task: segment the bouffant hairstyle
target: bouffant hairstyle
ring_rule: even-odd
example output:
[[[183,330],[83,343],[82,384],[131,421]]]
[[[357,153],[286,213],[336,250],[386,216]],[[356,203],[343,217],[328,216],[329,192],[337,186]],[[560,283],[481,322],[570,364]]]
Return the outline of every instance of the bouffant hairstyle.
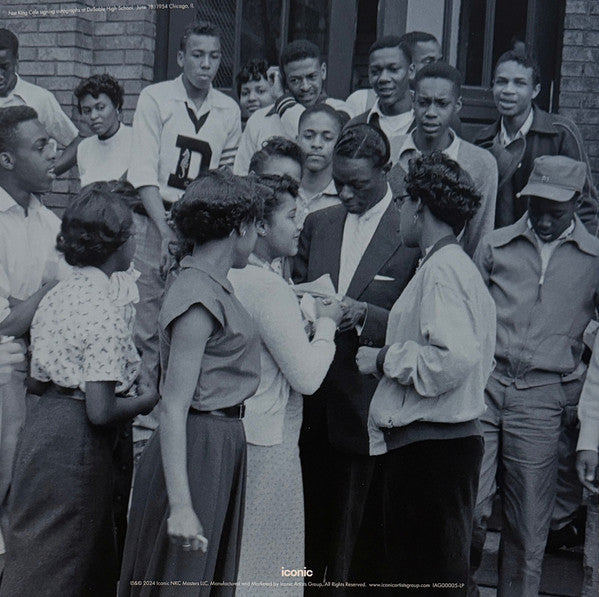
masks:
[[[308,118],[312,115],[322,113],[328,115],[338,126],[340,132],[349,120],[349,116],[344,112],[337,111],[332,107],[325,103],[319,103],[305,109],[299,117],[298,126],[298,130],[301,130],[307,118]]]
[[[252,59],[243,65],[241,69],[236,75],[237,95],[240,98],[242,85],[253,81],[259,81],[263,79],[268,82],[267,75],[267,71],[269,67],[267,61],[258,59]]]
[[[64,213],[61,226],[61,231],[57,239],[57,249],[63,253],[67,262],[71,265],[80,267],[87,266],[100,266],[122,245],[132,236],[132,213],[122,193],[114,190],[109,182],[96,182],[84,187]]]
[[[281,136],[274,136],[265,141],[261,149],[254,153],[249,164],[249,171],[259,176],[261,176],[266,164],[271,157],[286,157],[297,162],[302,170],[305,161],[305,157],[300,147],[294,142]]]
[[[208,21],[196,21],[190,25],[185,29],[181,38],[180,39],[180,51],[185,52],[188,38],[192,35],[215,37],[220,41],[221,37],[221,31],[216,25]]]
[[[74,94],[77,99],[79,113],[82,114],[81,105],[81,101],[86,95],[90,95],[96,100],[101,93],[107,94],[117,110],[121,110],[123,103],[123,89],[117,80],[109,74],[96,74],[80,82],[74,92]]]
[[[203,244],[215,240],[226,238],[243,223],[252,221],[262,216],[262,194],[269,191],[257,183],[255,177],[242,177],[234,175],[226,168],[208,172],[190,183],[180,200],[175,203],[171,211],[171,218],[179,234],[181,240],[185,243]]]
[[[15,137],[16,131],[19,124],[26,121],[33,120],[38,118],[37,112],[29,106],[22,105],[20,106],[13,106],[4,108],[0,108],[0,152],[9,151],[14,147]]]
[[[540,72],[539,67],[535,59],[528,53],[518,50],[509,50],[499,57],[495,66],[494,77],[495,77],[498,66],[503,63],[508,62],[515,62],[524,67],[532,70],[532,82],[534,86],[540,83]]]
[[[295,199],[298,195],[299,186],[298,182],[288,175],[285,174],[280,176],[274,175],[266,175],[260,176],[258,180],[260,184],[270,189],[272,193],[266,193],[263,197],[263,212],[262,217],[267,221],[271,221],[272,216],[282,203],[284,194],[289,194]]]
[[[390,146],[387,136],[380,129],[369,124],[357,124],[345,128],[338,139],[334,149],[334,154],[340,156],[355,159],[365,158],[371,160],[375,167],[381,168],[389,162],[390,158]]]
[[[479,208],[481,201],[481,196],[476,190],[470,175],[460,167],[458,163],[444,155],[441,151],[435,151],[430,154],[418,157],[410,160],[408,173],[405,178],[407,194],[416,202],[419,198],[437,219],[450,225],[455,233],[459,233]]]

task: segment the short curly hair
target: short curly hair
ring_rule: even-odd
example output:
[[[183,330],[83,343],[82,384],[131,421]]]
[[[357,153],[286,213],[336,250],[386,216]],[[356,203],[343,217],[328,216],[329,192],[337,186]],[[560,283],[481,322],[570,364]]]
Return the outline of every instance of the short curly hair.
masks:
[[[101,266],[122,245],[133,235],[133,222],[132,213],[121,193],[111,190],[110,183],[104,182],[96,182],[84,187],[65,211],[61,225],[61,230],[57,238],[57,249],[64,254],[66,262],[73,266]]]
[[[235,77],[236,81],[237,96],[241,97],[241,87],[245,84],[254,81],[259,81],[263,78],[268,83],[267,72],[269,66],[267,61],[259,59],[252,59],[243,65],[241,69]]]
[[[265,167],[268,161],[272,157],[285,157],[297,162],[302,170],[305,162],[305,157],[301,148],[294,142],[286,138],[279,136],[272,136],[263,143],[262,148],[253,154],[249,166],[249,171],[259,176],[263,173]]]
[[[284,174],[282,175],[264,175],[257,178],[260,184],[270,189],[272,193],[264,195],[263,200],[263,212],[262,216],[266,221],[271,221],[272,215],[282,203],[282,196],[287,193],[296,200],[299,190],[299,185],[297,181],[288,175]]]
[[[254,177],[242,177],[234,175],[228,169],[222,168],[209,172],[190,183],[180,200],[175,203],[171,211],[171,217],[182,242],[187,243],[192,242],[200,245],[210,241],[226,238],[244,222],[250,222],[262,216],[262,204],[261,193],[266,190],[259,185]]]
[[[79,113],[82,114],[81,105],[81,101],[86,95],[90,95],[96,100],[101,93],[107,94],[117,110],[121,110],[123,103],[123,98],[124,90],[117,80],[107,73],[93,75],[79,83],[74,92],[74,94],[77,99],[77,105]]]
[[[480,207],[481,196],[476,189],[470,175],[456,162],[445,155],[440,151],[433,152],[410,160],[408,173],[405,179],[407,192],[414,201],[421,200],[436,218],[450,225],[455,233],[459,233]]]

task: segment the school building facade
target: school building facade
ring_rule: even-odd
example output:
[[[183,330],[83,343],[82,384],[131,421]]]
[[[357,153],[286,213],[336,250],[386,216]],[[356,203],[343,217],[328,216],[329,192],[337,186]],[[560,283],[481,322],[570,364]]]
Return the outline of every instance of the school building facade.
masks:
[[[20,41],[19,72],[23,77],[52,91],[75,124],[80,121],[72,91],[80,80],[95,73],[107,72],[119,79],[125,90],[123,120],[130,125],[139,92],[149,83],[177,76],[176,53],[181,32],[196,16],[216,22],[223,31],[223,60],[215,85],[234,94],[234,75],[246,60],[257,57],[275,64],[282,44],[305,36],[319,45],[328,64],[328,93],[343,98],[356,88],[367,86],[368,47],[378,36],[416,30],[432,32],[442,44],[445,58],[460,69],[465,76],[463,117],[466,132],[496,116],[490,90],[493,66],[498,56],[518,40],[526,43],[540,64],[542,88],[538,101],[542,107],[571,117],[581,129],[595,176],[599,178],[599,93],[599,18],[599,1],[590,0],[195,0],[160,3],[131,0],[79,0],[66,1],[3,0],[0,10],[0,26],[14,30]],[[57,179],[50,204],[62,206],[78,188],[76,177]],[[84,136],[90,132],[81,127]]]

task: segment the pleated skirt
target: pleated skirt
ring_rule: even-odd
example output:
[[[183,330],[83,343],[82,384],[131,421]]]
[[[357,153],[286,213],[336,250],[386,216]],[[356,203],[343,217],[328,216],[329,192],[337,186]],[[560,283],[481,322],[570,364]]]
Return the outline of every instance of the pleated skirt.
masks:
[[[118,593],[120,597],[162,597],[231,596],[235,594],[238,569],[245,495],[246,453],[245,435],[242,420],[190,412],[187,421],[187,455],[188,475],[193,507],[203,527],[208,543],[207,552],[185,551],[178,545],[171,543],[167,535],[168,503],[161,456],[159,431],[155,432],[142,455],[134,485]]]
[[[0,588],[1,597],[62,596],[82,597],[89,596],[114,596],[118,574],[112,503],[113,486],[112,453],[116,436],[115,428],[92,425],[87,417],[84,401],[66,397],[51,390],[29,403],[26,421],[18,442],[9,503],[9,529],[6,539],[6,565]]]

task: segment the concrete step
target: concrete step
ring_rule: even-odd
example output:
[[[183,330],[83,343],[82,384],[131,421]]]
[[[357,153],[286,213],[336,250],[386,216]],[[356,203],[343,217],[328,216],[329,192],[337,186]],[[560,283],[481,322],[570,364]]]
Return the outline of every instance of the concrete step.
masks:
[[[556,554],[546,554],[544,559],[540,594],[564,597],[579,597],[581,593],[583,577],[582,558],[582,550],[561,550]],[[481,597],[495,597],[496,593],[495,589],[497,585],[497,556],[499,544],[500,533],[489,531],[487,535],[482,562],[475,578],[481,589]]]

